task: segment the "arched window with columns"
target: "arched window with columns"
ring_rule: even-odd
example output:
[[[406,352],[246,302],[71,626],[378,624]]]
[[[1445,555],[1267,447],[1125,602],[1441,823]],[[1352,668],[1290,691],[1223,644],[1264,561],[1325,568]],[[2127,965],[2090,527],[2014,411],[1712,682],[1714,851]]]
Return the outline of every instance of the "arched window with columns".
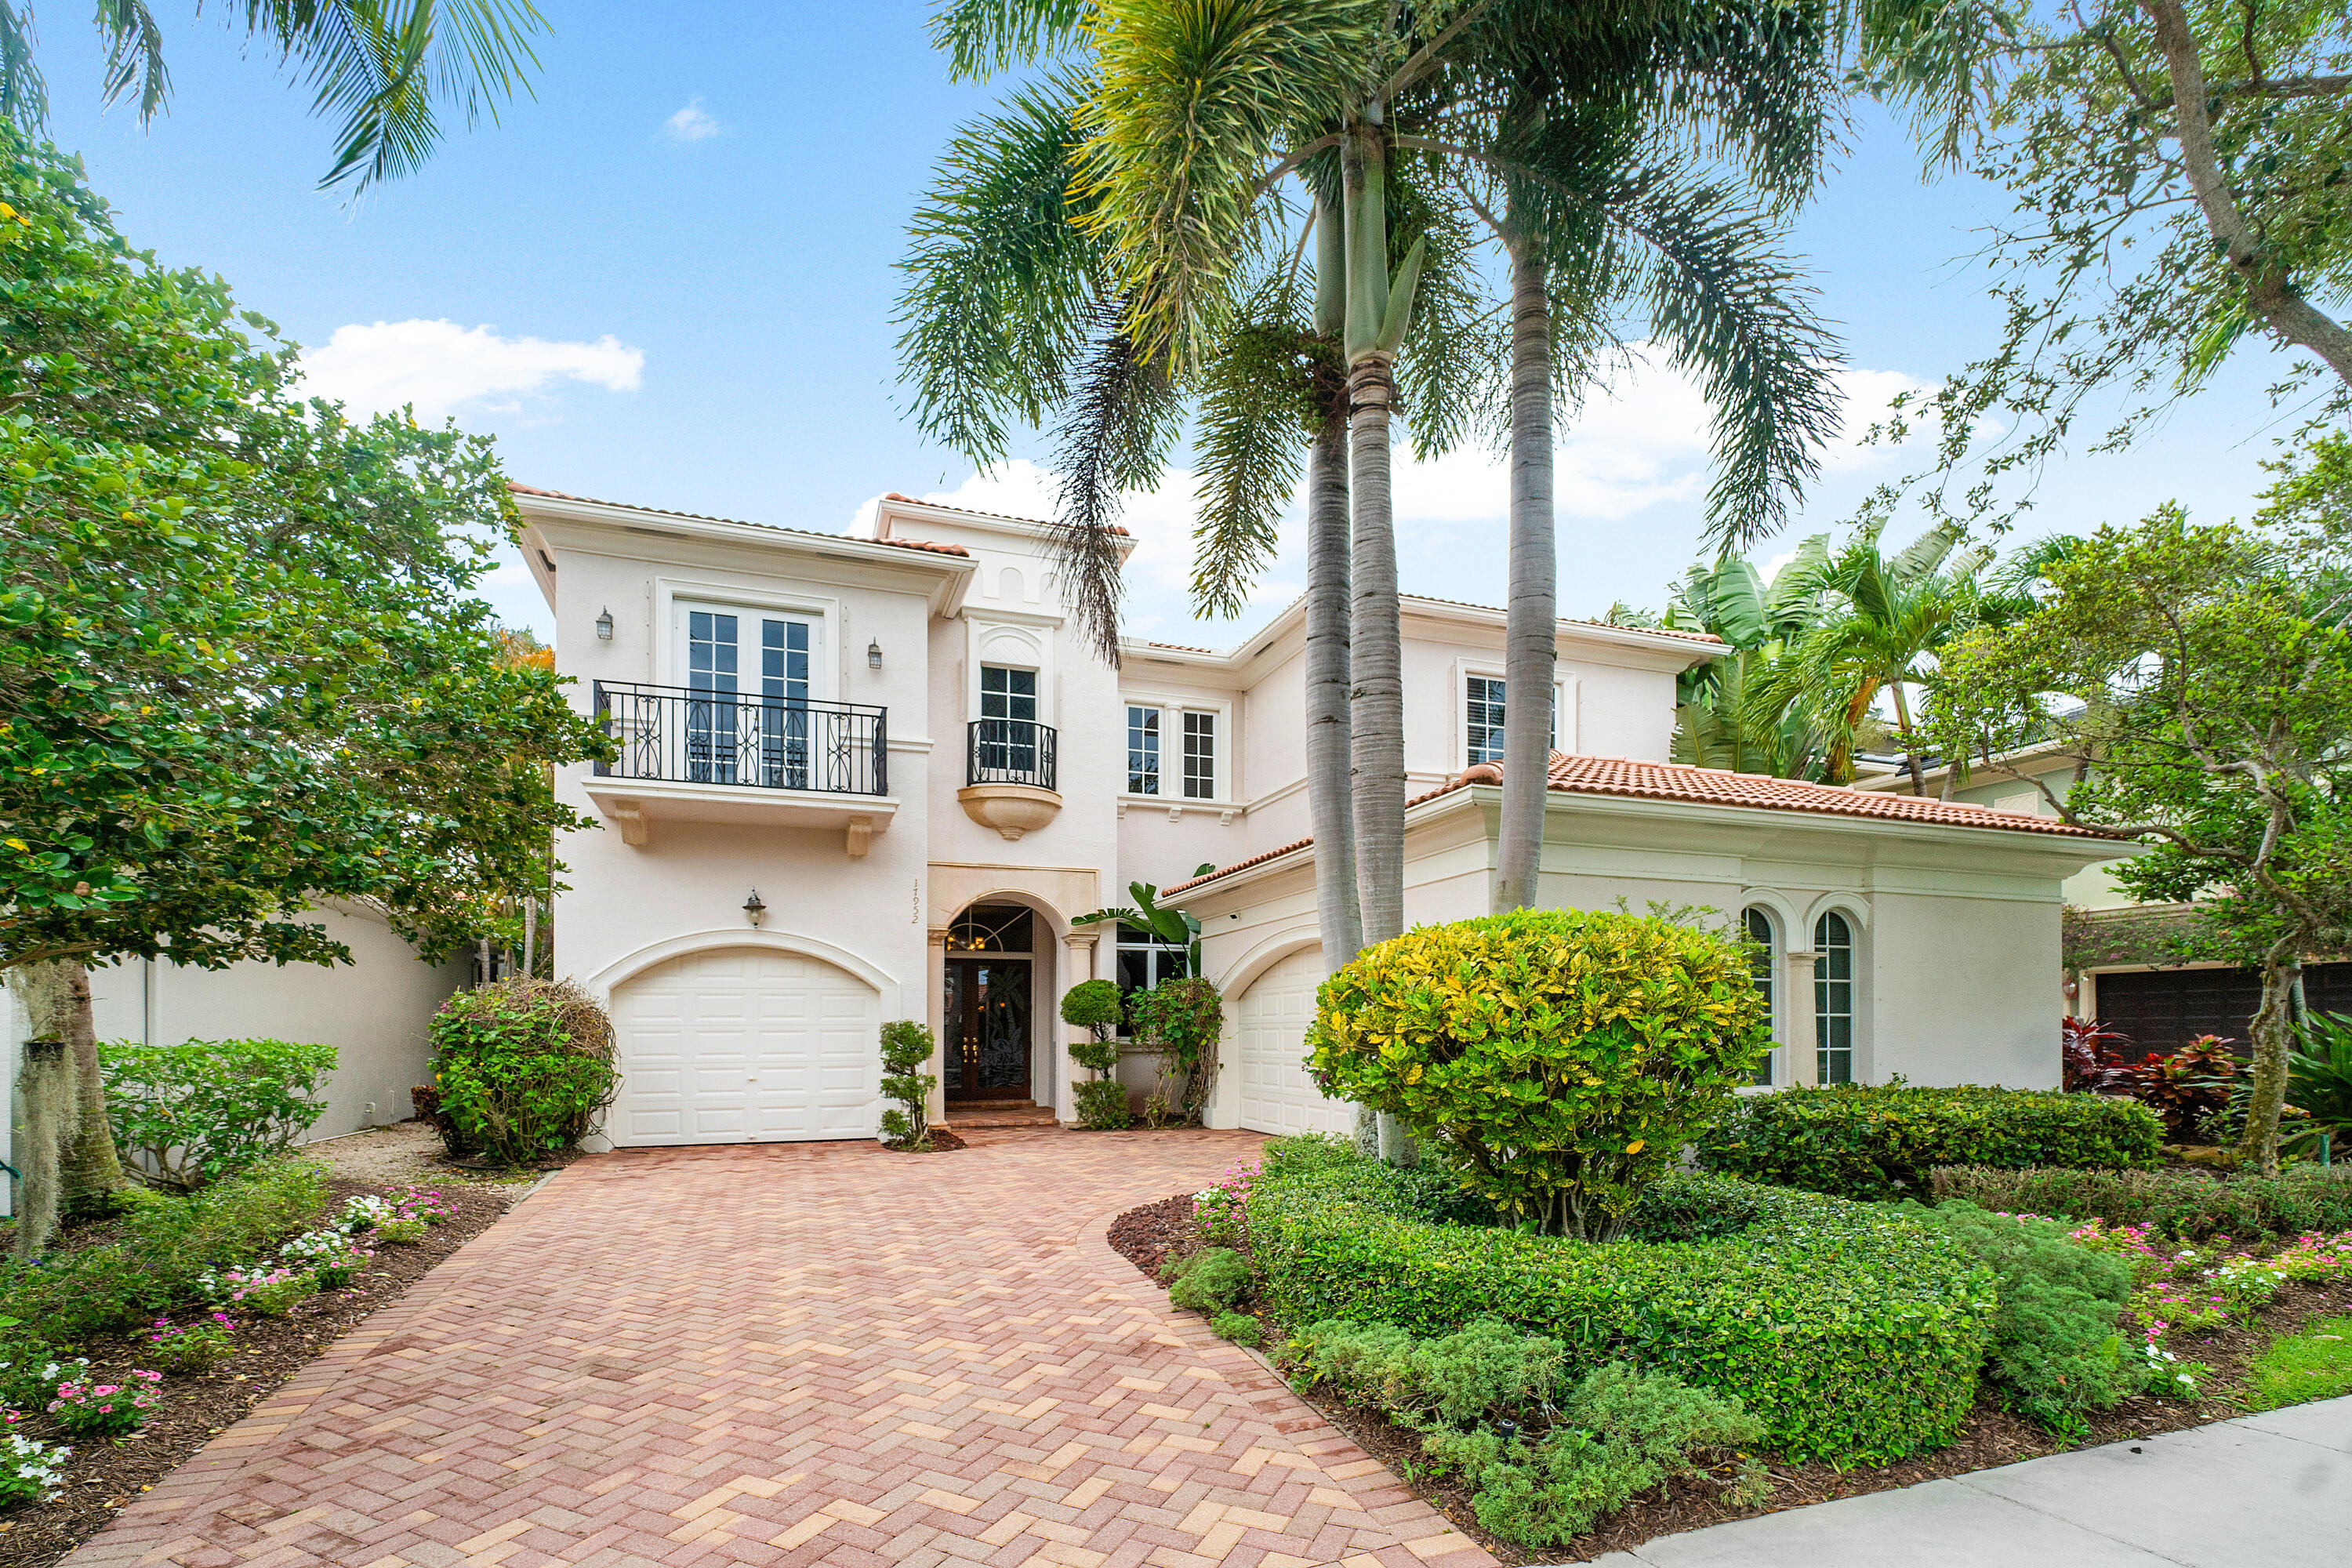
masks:
[[[1754,1085],[1769,1087],[1775,1083],[1774,1068],[1780,1032],[1775,984],[1775,968],[1781,952],[1774,919],[1766,910],[1752,906],[1744,910],[1742,918],[1746,937],[1762,950],[1752,956],[1751,976],[1756,989],[1765,1001],[1768,1025],[1773,1035],[1776,1049],[1766,1055],[1758,1065],[1751,1081]]]
[[[1825,1085],[1853,1082],[1855,1002],[1855,942],[1853,926],[1844,915],[1833,910],[1822,913],[1816,921],[1814,935],[1814,1018],[1819,1082]]]

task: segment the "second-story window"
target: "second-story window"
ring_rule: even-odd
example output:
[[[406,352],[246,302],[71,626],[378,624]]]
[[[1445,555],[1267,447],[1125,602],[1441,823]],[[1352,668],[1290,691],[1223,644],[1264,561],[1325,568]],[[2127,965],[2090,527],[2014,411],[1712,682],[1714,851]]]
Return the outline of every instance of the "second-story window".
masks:
[[[1501,761],[1504,753],[1505,722],[1505,682],[1500,679],[1471,675],[1466,679],[1467,764]]]
[[[1215,736],[1215,714],[1208,712],[1187,711],[1183,715],[1183,795],[1192,799],[1213,799],[1216,797]]]
[[[1160,711],[1158,708],[1130,705],[1128,709],[1128,793],[1157,796],[1160,793]]]
[[[982,731],[979,747],[982,766],[992,772],[1018,774],[1032,773],[1037,767],[1039,737],[1037,731],[1037,674],[1035,670],[983,665],[981,671]]]

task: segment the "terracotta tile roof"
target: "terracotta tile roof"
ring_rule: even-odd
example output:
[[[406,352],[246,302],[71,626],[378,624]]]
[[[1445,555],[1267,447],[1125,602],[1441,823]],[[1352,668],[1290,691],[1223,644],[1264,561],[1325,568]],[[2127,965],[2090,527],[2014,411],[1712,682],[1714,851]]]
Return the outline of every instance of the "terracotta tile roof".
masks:
[[[1660,626],[1630,626],[1575,617],[1559,617],[1560,624],[1656,636],[1706,645],[1724,646],[1723,639],[1713,634]],[[1405,600],[1480,610],[1496,614],[1507,614],[1504,607],[1412,594],[1399,595]]]
[[[970,553],[962,545],[906,539],[874,539],[845,534],[834,534],[734,519],[600,500],[509,481],[509,489],[517,494],[617,507],[657,515],[758,528],[808,538],[886,546],[968,559]]]
[[[1046,528],[1056,526],[1048,521],[950,506],[943,503],[924,500],[895,491],[886,493],[883,500],[999,521],[1009,521]],[[1122,526],[1109,525],[1107,531],[1118,536],[1130,536],[1129,531]]]
[[[1891,820],[2096,840],[2106,836],[2051,819],[1962,804],[1854,791],[1838,786],[1676,764],[1552,752],[1547,773],[1550,791],[1655,801]],[[1312,838],[1302,838],[1166,889],[1165,897],[1311,847]],[[1476,763],[1444,784],[1408,800],[1409,807],[1475,784],[1500,785],[1499,763]]]
[[[1186,645],[1179,645],[1152,641],[1148,641],[1139,645],[1144,647],[1217,657],[1220,650]]]

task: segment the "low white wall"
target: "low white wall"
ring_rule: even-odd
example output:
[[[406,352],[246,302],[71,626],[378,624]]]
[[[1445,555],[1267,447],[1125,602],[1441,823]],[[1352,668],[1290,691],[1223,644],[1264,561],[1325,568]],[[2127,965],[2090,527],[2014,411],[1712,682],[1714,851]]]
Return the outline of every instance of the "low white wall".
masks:
[[[404,1120],[414,1113],[408,1090],[425,1079],[429,1058],[428,1031],[433,1014],[467,974],[464,961],[427,965],[383,921],[365,911],[327,908],[310,917],[352,951],[350,965],[240,963],[217,972],[136,960],[91,971],[98,1037],[170,1045],[188,1039],[267,1037],[333,1046],[339,1063],[329,1088],[329,1110],[309,1134],[313,1141]]]

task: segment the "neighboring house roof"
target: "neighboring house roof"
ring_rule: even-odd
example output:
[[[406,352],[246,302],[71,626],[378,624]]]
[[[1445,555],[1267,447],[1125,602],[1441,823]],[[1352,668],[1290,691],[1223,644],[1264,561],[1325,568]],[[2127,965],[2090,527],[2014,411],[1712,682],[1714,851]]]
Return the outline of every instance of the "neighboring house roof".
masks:
[[[928,541],[890,538],[878,539],[847,534],[835,534],[764,523],[602,500],[509,481],[509,489],[517,494],[602,506],[609,506],[648,514],[756,528],[805,538],[880,545],[968,559],[970,552],[961,545]]]
[[[1057,526],[1048,521],[950,506],[944,503],[925,500],[895,491],[886,493],[882,500],[933,510],[998,521],[1017,522],[1042,528],[1052,528]],[[1108,525],[1105,531],[1117,536],[1129,537],[1130,532],[1121,525]]]
[[[1560,625],[1645,634],[1708,645],[1725,646],[1723,638],[1714,634],[1658,626],[1641,626],[1572,617],[1559,617]],[[1448,605],[1498,614],[1508,614],[1504,607],[1418,595],[1402,594],[1400,597],[1405,604],[1419,603]]]
[[[1956,803],[1857,792],[1838,786],[1677,764],[1551,752],[1547,787],[1557,792],[1705,805],[1913,822],[1924,825],[2095,839],[2108,836],[2053,820]],[[1304,837],[1167,889],[1162,896],[1176,894],[1310,847],[1313,839]],[[1408,807],[1477,784],[1499,785],[1500,764],[1481,763],[1408,802]]]

